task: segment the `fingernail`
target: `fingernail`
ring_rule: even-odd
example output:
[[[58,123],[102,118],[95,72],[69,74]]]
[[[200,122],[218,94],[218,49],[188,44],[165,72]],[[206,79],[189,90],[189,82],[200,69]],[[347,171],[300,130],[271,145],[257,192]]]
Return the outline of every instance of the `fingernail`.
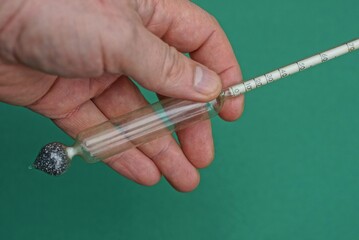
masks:
[[[220,80],[217,74],[208,69],[203,67],[197,66],[195,70],[194,89],[198,92],[202,94],[211,94],[217,91],[220,87]]]

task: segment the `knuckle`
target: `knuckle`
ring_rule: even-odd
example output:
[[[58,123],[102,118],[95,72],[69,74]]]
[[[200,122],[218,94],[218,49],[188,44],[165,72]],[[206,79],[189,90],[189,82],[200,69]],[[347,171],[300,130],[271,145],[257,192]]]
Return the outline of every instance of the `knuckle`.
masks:
[[[29,14],[24,12],[29,12],[29,6],[28,1],[5,1],[2,5],[0,9],[0,16],[1,14],[0,23],[0,54],[2,58],[11,63],[15,63],[19,62],[15,51],[19,44],[18,40],[21,35],[23,31],[27,26],[28,18]]]
[[[173,141],[163,141],[160,148],[156,149],[154,153],[149,157],[155,162],[161,159],[168,151],[173,143]]]

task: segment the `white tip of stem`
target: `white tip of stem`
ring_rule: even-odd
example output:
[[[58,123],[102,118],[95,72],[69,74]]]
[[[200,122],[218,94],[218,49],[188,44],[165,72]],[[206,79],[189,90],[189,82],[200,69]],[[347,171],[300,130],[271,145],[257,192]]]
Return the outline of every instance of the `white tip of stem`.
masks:
[[[75,155],[79,154],[78,148],[72,147],[67,147],[66,150],[67,156],[70,158],[68,159],[72,159]]]

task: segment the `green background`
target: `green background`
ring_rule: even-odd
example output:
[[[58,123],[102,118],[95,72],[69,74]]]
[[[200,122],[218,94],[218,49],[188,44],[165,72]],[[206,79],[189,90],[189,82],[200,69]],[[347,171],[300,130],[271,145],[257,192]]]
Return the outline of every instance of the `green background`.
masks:
[[[234,123],[227,123],[217,118],[214,122],[214,132],[216,147],[216,159],[210,167],[201,171],[201,184],[194,192],[185,194],[174,191],[164,179],[157,185],[150,188],[137,185],[119,176],[103,164],[87,165],[81,161],[75,161],[70,172],[60,178],[50,177],[27,168],[41,146],[50,141],[61,141],[68,144],[73,142],[48,120],[25,109],[0,104],[0,239],[89,239],[174,239],[274,239],[359,239],[359,111],[359,53],[354,53],[256,91],[247,95],[245,112],[242,118]],[[226,31],[242,67],[245,80],[359,36],[358,20],[359,0],[295,1],[267,1],[239,0],[216,1],[202,0],[195,2],[215,16]]]

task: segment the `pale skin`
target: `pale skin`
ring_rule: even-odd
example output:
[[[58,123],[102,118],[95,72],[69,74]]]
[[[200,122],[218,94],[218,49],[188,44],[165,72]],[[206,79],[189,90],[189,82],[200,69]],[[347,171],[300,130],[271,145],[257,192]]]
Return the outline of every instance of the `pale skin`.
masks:
[[[136,109],[148,103],[128,76],[132,77],[142,86],[163,96],[187,99],[195,101],[208,101],[216,97],[223,88],[242,81],[241,71],[227,37],[215,19],[201,8],[186,0],[59,0],[55,1],[37,0],[0,0],[0,101],[10,104],[26,107],[53,120],[55,124],[72,137],[76,136],[80,131]],[[207,167],[214,158],[214,147],[210,120],[177,132],[180,145],[169,135],[105,160],[106,164],[122,175],[140,184],[149,186],[157,183],[163,175],[174,188],[184,192],[191,191],[197,187],[200,178],[197,169]],[[240,117],[243,110],[243,97],[227,101],[220,115],[224,120],[232,121]],[[191,59],[186,57],[181,53],[190,53]]]

